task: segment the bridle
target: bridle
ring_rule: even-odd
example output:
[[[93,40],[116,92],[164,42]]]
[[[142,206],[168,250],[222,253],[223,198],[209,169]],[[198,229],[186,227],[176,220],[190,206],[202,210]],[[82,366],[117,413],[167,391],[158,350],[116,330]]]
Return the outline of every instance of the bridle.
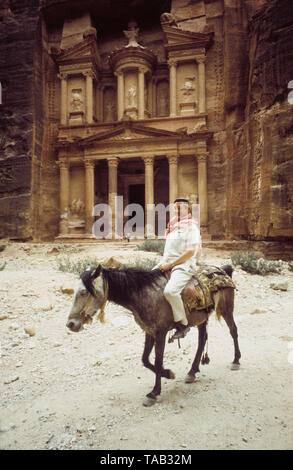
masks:
[[[106,306],[108,299],[109,288],[108,281],[104,278],[103,277],[104,289],[104,295],[103,302],[98,315],[97,318],[101,323],[105,323],[105,314],[104,310]],[[89,298],[88,298],[86,303],[82,312],[81,312],[84,318],[83,319],[84,323],[92,323],[94,317],[85,313],[96,296],[96,290],[94,286],[93,287],[94,293],[94,297],[90,294]]]

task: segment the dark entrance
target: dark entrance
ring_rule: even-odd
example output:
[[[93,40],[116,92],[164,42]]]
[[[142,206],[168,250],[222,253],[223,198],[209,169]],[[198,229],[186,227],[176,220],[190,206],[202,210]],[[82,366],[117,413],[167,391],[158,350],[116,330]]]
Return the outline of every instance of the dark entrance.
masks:
[[[128,201],[130,205],[131,204],[133,203],[140,204],[144,209],[145,201],[145,185],[143,184],[132,184],[134,185],[129,185],[129,197]]]
[[[129,185],[128,204],[139,204],[143,209],[145,212],[145,185],[143,184],[131,184],[133,185]],[[144,233],[144,230],[145,220],[142,220],[138,225],[136,228],[138,231]],[[136,214],[134,212],[130,218],[132,217]]]

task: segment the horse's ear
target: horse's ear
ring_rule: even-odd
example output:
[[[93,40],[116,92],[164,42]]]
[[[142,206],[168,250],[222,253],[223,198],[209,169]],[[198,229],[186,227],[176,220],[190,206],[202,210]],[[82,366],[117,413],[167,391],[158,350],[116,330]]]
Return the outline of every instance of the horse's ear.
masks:
[[[102,268],[103,267],[99,264],[93,271],[91,275],[92,280],[93,279],[95,279],[100,275]]]

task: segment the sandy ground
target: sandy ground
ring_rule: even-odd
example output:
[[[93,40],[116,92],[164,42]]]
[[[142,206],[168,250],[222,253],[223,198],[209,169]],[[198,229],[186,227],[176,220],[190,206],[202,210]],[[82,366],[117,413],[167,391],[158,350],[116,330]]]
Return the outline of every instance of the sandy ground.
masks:
[[[128,259],[134,256],[156,256],[152,254],[140,254],[129,246],[106,244],[59,246],[59,254],[50,253],[53,244],[10,244],[0,255],[0,262],[6,260],[7,264],[0,274],[0,336],[1,346],[0,369],[0,449],[77,449],[130,450],[257,449],[293,449],[293,274],[284,262],[283,274],[263,277],[249,274],[237,268],[233,275],[238,288],[236,295],[235,318],[238,327],[240,348],[242,354],[240,371],[230,371],[230,364],[233,358],[233,343],[225,322],[218,323],[214,314],[208,323],[210,364],[202,367],[195,383],[185,384],[184,379],[194,357],[197,345],[197,330],[193,329],[181,343],[181,350],[176,343],[166,345],[165,367],[169,367],[177,374],[174,381],[162,380],[162,395],[156,405],[150,408],[142,407],[143,398],[154,386],[154,374],[142,366],[141,359],[144,340],[144,334],[126,309],[109,303],[106,310],[106,324],[95,322],[78,334],[69,332],[65,327],[72,296],[61,292],[61,286],[75,284],[77,276],[57,271],[56,256],[70,255],[72,259],[87,255],[103,260],[114,254],[120,259]],[[205,249],[204,260],[218,266],[229,260],[229,253]],[[288,291],[272,290],[270,283],[288,281]],[[23,330],[28,327],[36,331],[32,337]]]

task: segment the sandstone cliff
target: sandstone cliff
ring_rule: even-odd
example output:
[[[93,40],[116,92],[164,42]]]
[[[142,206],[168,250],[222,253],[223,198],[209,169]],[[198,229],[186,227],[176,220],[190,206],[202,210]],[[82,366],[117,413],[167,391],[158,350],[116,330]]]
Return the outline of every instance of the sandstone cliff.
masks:
[[[31,169],[33,125],[33,94],[34,56],[36,32],[39,18],[38,1],[29,0],[25,1],[17,1],[3,0],[0,6],[0,79],[2,86],[2,104],[0,104],[0,235],[23,238],[27,238],[31,235],[29,219],[30,211]]]
[[[293,209],[292,200],[293,178],[293,153],[292,126],[293,108],[288,101],[288,85],[293,76],[293,53],[290,43],[293,32],[293,3],[289,0],[283,0],[276,2],[268,2],[248,20],[248,77],[247,90],[242,89],[242,96],[226,109],[226,149],[227,231],[231,234],[254,239],[269,239],[281,237],[293,237]],[[243,110],[244,116],[233,115],[233,105]]]

